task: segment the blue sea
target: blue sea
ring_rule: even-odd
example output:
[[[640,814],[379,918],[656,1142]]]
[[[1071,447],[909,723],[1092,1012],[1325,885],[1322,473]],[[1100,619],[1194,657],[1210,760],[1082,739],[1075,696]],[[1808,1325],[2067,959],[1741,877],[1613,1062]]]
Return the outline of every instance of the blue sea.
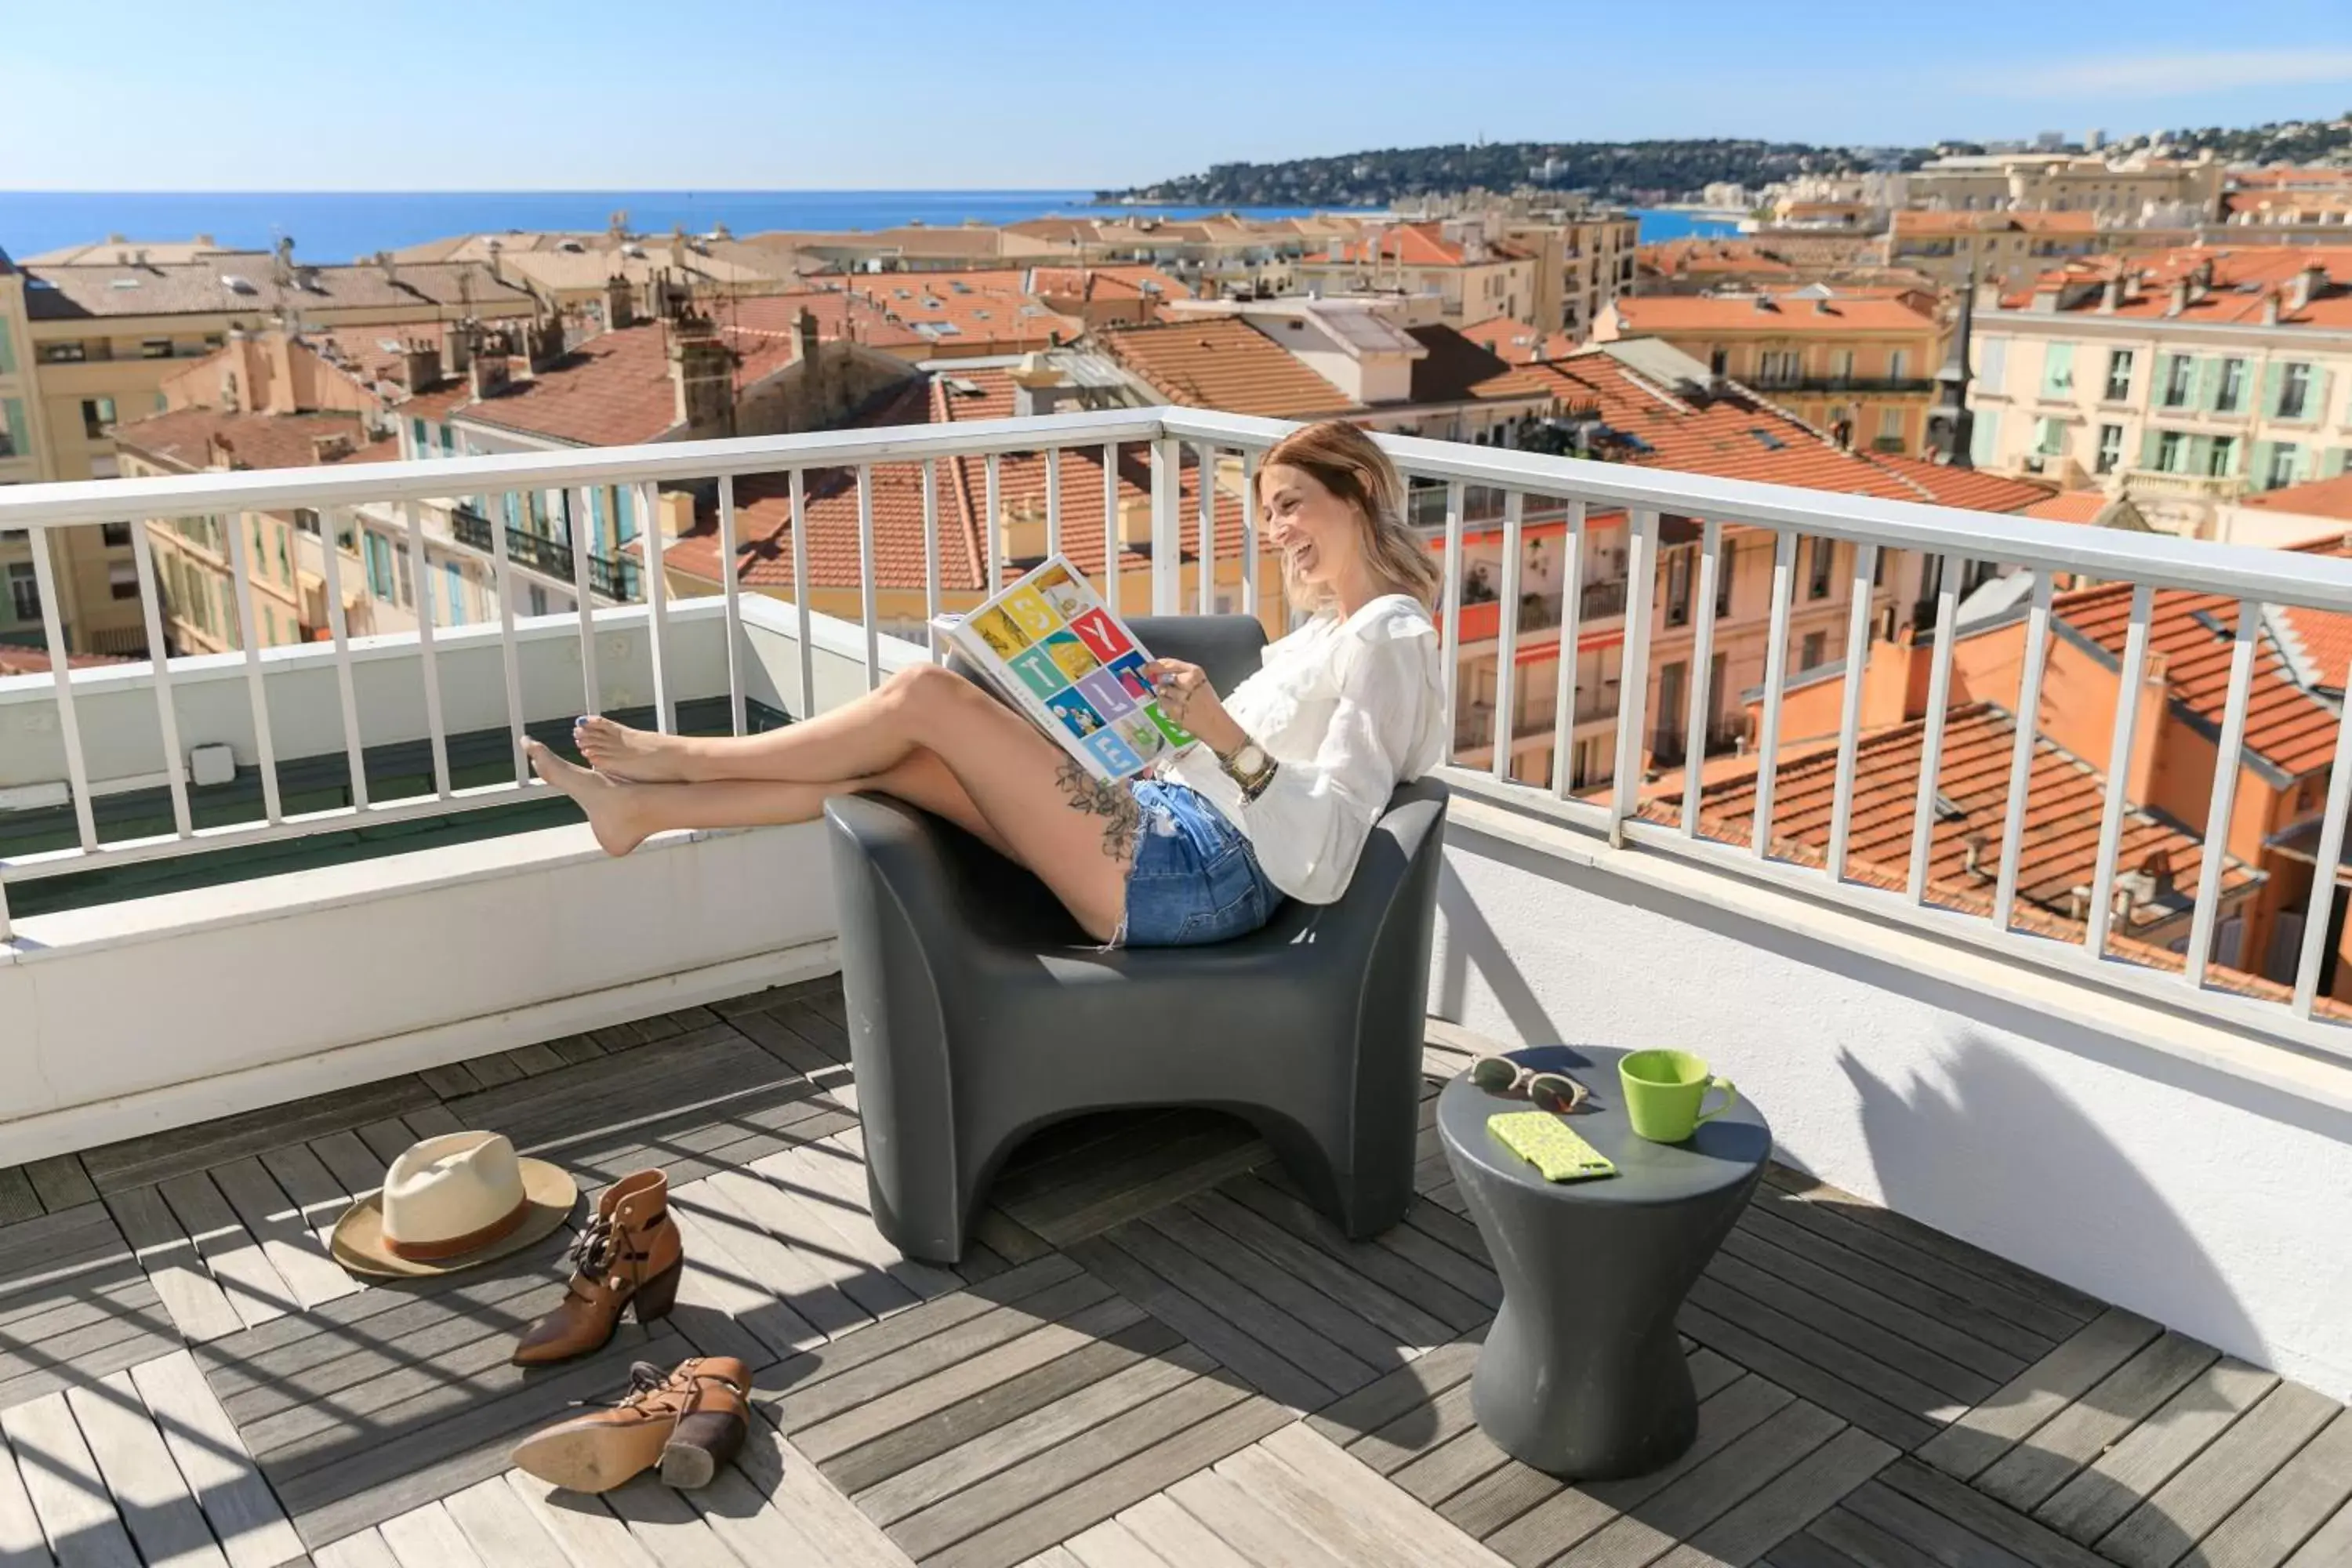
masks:
[[[1051,215],[1151,213],[1171,217],[1197,216],[1220,207],[1097,207],[1088,192],[1045,190],[943,191],[373,193],[63,193],[0,191],[0,250],[19,258],[119,234],[136,241],[184,240],[203,232],[225,246],[263,248],[291,236],[299,258],[329,264],[446,237],[514,229],[599,230],[619,211],[636,232],[662,234],[678,226],[701,234],[722,223],[739,236],[773,229],[877,229],[914,221],[946,226],[971,220],[997,224]],[[1684,212],[1639,210],[1644,242],[1733,228]],[[1300,216],[1310,208],[1244,208],[1256,216]]]

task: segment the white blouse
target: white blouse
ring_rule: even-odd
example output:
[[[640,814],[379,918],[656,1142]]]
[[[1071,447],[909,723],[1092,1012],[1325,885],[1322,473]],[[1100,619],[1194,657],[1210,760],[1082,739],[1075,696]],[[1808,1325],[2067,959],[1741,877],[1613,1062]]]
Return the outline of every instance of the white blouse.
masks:
[[[1344,619],[1322,615],[1263,649],[1262,668],[1221,699],[1229,714],[1280,766],[1255,800],[1247,802],[1207,745],[1192,745],[1160,763],[1161,776],[1190,786],[1210,802],[1249,839],[1268,881],[1287,896],[1309,903],[1332,903],[1346,890],[1363,845],[1398,784],[1424,774],[1444,759],[1443,663],[1438,632],[1420,603],[1402,593],[1372,600]]]

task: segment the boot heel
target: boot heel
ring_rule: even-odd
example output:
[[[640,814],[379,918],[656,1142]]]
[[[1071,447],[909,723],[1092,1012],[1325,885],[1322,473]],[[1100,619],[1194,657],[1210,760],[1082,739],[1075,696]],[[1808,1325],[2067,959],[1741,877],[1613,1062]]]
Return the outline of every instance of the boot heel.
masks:
[[[630,1308],[640,1325],[646,1325],[668,1315],[673,1309],[685,1262],[682,1258],[643,1282],[630,1299]]]

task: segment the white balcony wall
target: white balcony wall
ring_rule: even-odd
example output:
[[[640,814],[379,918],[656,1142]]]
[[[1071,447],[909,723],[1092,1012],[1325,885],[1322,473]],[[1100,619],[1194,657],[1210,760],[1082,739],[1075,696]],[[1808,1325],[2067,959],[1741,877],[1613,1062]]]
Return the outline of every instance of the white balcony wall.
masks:
[[[2352,1070],[2246,1041],[2210,1025],[2053,979],[1841,911],[1457,797],[1449,820],[1431,1010],[1508,1042],[1683,1047],[1704,1056],[1769,1116],[1783,1158],[1841,1187],[2340,1398],[2352,1397]]]
[[[830,871],[820,824],[716,835],[666,836],[620,861],[604,857],[581,825],[19,919],[16,946],[0,954],[0,1047],[12,1068],[0,1086],[0,1165],[32,1159],[706,1001],[835,968]],[[161,782],[152,679],[140,668],[73,681],[92,777]],[[280,757],[341,752],[343,733],[331,651],[299,647],[264,654],[274,736]],[[241,654],[175,663],[173,687],[184,743],[225,742],[254,765]],[[415,644],[400,637],[353,652],[366,742],[420,738],[425,731]],[[456,631],[439,647],[446,718],[451,731],[507,722],[495,627]],[[53,698],[39,679],[0,681],[0,759],[16,784],[63,777]],[[789,605],[745,599],[746,695],[794,713],[801,708],[797,616]],[[581,710],[576,619],[552,616],[517,634],[526,709],[533,721]],[[673,605],[667,655],[680,697],[722,696],[728,688],[718,601]],[[607,707],[651,698],[643,608],[599,611],[597,649]],[[810,643],[820,709],[866,689],[863,633],[815,616]],[[925,658],[923,649],[885,639],[885,668]]]

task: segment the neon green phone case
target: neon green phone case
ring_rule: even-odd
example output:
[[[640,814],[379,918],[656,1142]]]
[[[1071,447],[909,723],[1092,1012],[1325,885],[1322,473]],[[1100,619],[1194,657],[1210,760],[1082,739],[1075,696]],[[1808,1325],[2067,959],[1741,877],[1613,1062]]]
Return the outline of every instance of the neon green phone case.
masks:
[[[1515,1153],[1535,1164],[1547,1180],[1557,1182],[1582,1180],[1615,1174],[1615,1165],[1554,1114],[1538,1110],[1496,1113],[1488,1118],[1488,1130]]]

